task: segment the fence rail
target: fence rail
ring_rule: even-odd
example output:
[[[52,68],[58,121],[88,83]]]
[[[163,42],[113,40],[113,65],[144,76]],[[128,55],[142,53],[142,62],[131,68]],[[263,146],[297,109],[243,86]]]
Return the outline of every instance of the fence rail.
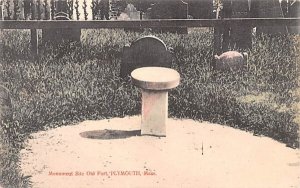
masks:
[[[36,29],[59,28],[69,28],[88,29],[111,28],[153,28],[176,27],[216,27],[224,25],[230,25],[234,24],[251,26],[255,27],[256,26],[300,26],[300,18],[232,18],[228,19],[164,19],[142,20],[129,20],[131,21],[115,20],[114,21],[108,20],[79,21],[67,20],[23,20],[10,20],[0,21],[0,29]]]
[[[250,26],[254,27],[257,26],[300,26],[300,18],[230,18],[226,19],[164,19],[142,20],[132,20],[128,21],[120,20],[108,20],[104,21],[102,20],[84,21],[62,20],[0,20],[0,29],[31,29],[31,48],[32,54],[36,57],[38,57],[38,42],[39,44],[38,38],[37,29],[61,28],[78,29],[89,29],[112,28],[177,28],[206,27],[210,27],[221,28],[227,25],[231,25]]]

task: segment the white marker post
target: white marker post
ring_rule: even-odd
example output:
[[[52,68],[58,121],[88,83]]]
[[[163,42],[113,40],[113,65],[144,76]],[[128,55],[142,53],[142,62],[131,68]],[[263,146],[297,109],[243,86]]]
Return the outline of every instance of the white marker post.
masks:
[[[168,90],[176,87],[179,85],[180,77],[179,73],[173,69],[160,67],[144,67],[133,70],[131,74],[133,84],[142,89],[142,110],[141,135],[166,136],[166,127],[168,116]]]

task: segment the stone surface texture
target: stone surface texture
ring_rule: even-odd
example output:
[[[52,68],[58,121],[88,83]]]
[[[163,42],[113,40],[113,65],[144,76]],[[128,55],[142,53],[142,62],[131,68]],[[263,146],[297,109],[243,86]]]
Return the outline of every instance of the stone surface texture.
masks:
[[[112,139],[99,138],[93,139],[83,137],[79,134],[87,131],[112,130],[109,132],[116,132],[126,134],[130,131],[134,132],[140,128],[140,116],[117,118],[97,121],[85,121],[75,125],[71,125],[32,134],[20,155],[20,166],[25,176],[31,176],[33,188],[49,188],[66,187],[71,188],[86,187],[93,188],[103,187],[107,188],[114,187],[130,188],[135,187],[166,187],[237,188],[263,188],[267,187],[274,188],[298,188],[300,184],[300,156],[299,149],[292,149],[270,138],[255,136],[251,133],[225,126],[203,122],[199,122],[191,120],[179,120],[169,119],[167,126],[168,137],[136,136],[127,137],[122,139],[122,135],[118,134]],[[62,175],[49,175],[49,172],[56,173],[70,173],[70,176]],[[136,171],[139,173],[124,174],[116,173],[124,171]]]
[[[179,73],[173,69],[160,67],[145,67],[143,68],[139,68],[134,70],[131,74],[133,84],[141,88],[151,90],[166,90],[174,88],[178,86],[179,85],[180,77]]]
[[[168,90],[174,88],[179,85],[180,77],[179,73],[172,69],[160,67],[142,67],[134,70],[131,74],[133,84],[138,87],[142,88],[142,110],[141,133],[143,135],[166,136],[166,127],[168,116]]]
[[[170,51],[168,49],[165,43],[160,39],[154,36],[144,36],[131,43],[131,45],[126,45],[123,49],[122,60],[121,65],[120,76],[123,78],[127,77],[133,70],[138,68],[145,67],[153,66],[160,67],[165,67],[169,68],[171,67],[172,59],[172,55]]]

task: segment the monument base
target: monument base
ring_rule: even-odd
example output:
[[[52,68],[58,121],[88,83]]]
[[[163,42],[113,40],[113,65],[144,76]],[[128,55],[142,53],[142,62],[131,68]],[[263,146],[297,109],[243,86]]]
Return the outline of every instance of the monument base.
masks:
[[[141,131],[141,135],[149,135],[162,136],[166,136],[166,127],[168,116],[168,92],[166,91],[160,91],[142,90],[142,116]]]

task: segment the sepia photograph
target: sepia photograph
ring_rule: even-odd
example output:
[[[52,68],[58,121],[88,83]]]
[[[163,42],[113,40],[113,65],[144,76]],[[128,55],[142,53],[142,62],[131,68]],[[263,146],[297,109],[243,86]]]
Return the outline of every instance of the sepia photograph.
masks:
[[[300,42],[300,0],[0,0],[0,188],[213,188],[300,188]]]

